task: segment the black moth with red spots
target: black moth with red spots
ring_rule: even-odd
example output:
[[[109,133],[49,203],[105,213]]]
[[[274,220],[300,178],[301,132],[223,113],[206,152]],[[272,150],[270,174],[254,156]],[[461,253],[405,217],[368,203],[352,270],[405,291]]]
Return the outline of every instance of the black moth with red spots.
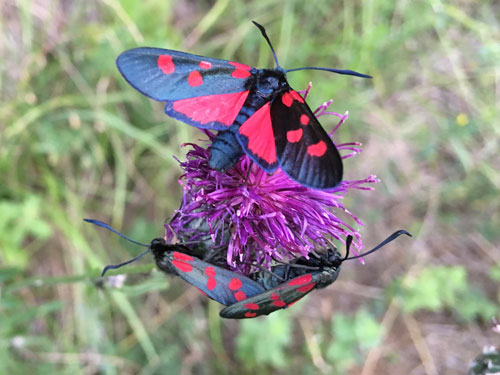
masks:
[[[346,256],[342,257],[336,249],[332,248],[321,254],[311,253],[309,258],[301,257],[289,264],[272,266],[271,272],[261,271],[246,277],[206,262],[185,253],[177,251],[171,251],[171,245],[167,245],[163,239],[153,241],[151,248],[158,267],[166,272],[174,272],[184,280],[198,288],[202,292],[212,299],[227,306],[220,313],[220,317],[236,319],[251,318],[262,315],[267,315],[277,310],[288,307],[299,300],[313,290],[324,288],[331,284],[337,279],[343,261],[357,257],[348,258],[350,244],[352,237],[348,235]],[[401,230],[394,233],[373,249],[367,252],[363,256],[375,251],[403,234],[410,235],[407,231]]]
[[[286,72],[304,69],[316,69],[361,77],[370,77],[353,71],[314,67],[285,70],[279,66],[274,50],[262,26],[254,22],[270,46],[277,65],[277,69],[257,69],[245,64],[195,55],[178,51],[146,47],[132,49],[121,54],[117,60],[118,70],[131,85],[146,96],[165,103],[165,111],[167,115],[199,128],[219,131],[213,141],[209,163],[213,169],[224,171],[234,166],[241,156],[245,153],[266,172],[271,173],[279,167],[294,180],[305,186],[321,189],[333,188],[342,180],[343,168],[341,156],[332,141],[300,94],[291,88],[286,79]]]
[[[156,265],[163,271],[167,273],[175,273],[185,281],[194,286],[213,300],[225,305],[231,305],[252,296],[266,291],[260,284],[244,276],[204,261],[196,257],[189,254],[189,249],[180,245],[168,245],[164,239],[159,238],[152,241],[150,247],[155,259]]]
[[[287,307],[302,298],[312,290],[326,287],[336,280],[343,260],[339,252],[335,249],[331,249],[317,257],[313,255],[308,259],[301,257],[289,265],[272,266],[272,273],[262,271],[252,274],[249,278],[203,261],[186,253],[186,248],[179,246],[172,252],[172,245],[167,244],[163,239],[154,239],[151,244],[150,248],[154,255],[157,266],[162,270],[168,273],[175,273],[185,281],[191,284],[212,299],[227,306],[220,312],[221,317],[238,319],[266,315],[276,310]],[[318,271],[311,271],[311,267],[315,267]],[[300,268],[304,266],[309,268]]]
[[[251,318],[262,315],[267,315],[277,310],[288,307],[296,302],[313,290],[324,288],[331,284],[337,279],[344,259],[336,249],[332,248],[317,256],[312,253],[309,259],[302,257],[298,259],[290,265],[281,265],[272,267],[272,272],[274,275],[261,271],[251,276],[267,289],[266,292],[259,294],[225,308],[220,313],[220,317],[236,319]],[[300,265],[318,268],[312,272],[310,268],[299,268]],[[279,279],[285,279],[285,282]]]
[[[157,266],[166,273],[174,273],[212,299],[227,306],[220,314],[223,318],[250,318],[261,315],[265,315],[282,308],[286,308],[306,295],[312,290],[326,287],[335,281],[338,275],[343,259],[337,249],[330,249],[325,253],[318,256],[313,255],[308,259],[302,257],[296,260],[291,264],[273,266],[271,272],[260,271],[247,277],[206,262],[189,254],[189,249],[179,245],[169,245],[162,239],[156,239],[151,242],[150,248],[155,258]],[[311,267],[318,270],[311,271]]]
[[[227,307],[220,312],[221,317],[234,319],[251,318],[262,315],[267,315],[279,309],[289,307],[314,289],[322,289],[333,283],[338,277],[342,264],[345,260],[354,259],[364,256],[376,251],[403,234],[411,236],[406,230],[399,230],[391,235],[374,248],[359,256],[349,257],[349,248],[352,241],[352,236],[348,236],[346,242],[346,254],[343,258],[335,248],[330,248],[326,252],[318,254],[311,252],[309,258],[301,257],[287,265],[280,265],[272,267],[272,274],[262,271],[250,276],[267,290],[263,293],[253,296]]]
[[[411,236],[406,230],[400,230],[394,233],[371,250],[359,256],[348,257],[352,236],[348,236],[346,242],[346,256],[342,257],[336,249],[332,248],[321,254],[311,253],[309,258],[301,257],[288,264],[275,265],[271,268],[271,272],[267,271],[256,272],[247,277],[221,267],[227,266],[220,259],[209,251],[199,249],[200,253],[181,244],[169,244],[162,238],[153,239],[149,246],[133,240],[115,230],[108,225],[97,220],[85,219],[83,220],[105,228],[127,240],[149,249],[132,259],[117,265],[108,265],[103,269],[102,276],[110,269],[116,269],[128,264],[140,258],[151,251],[158,267],[167,274],[175,274],[198,289],[212,299],[227,306],[220,313],[221,317],[234,319],[251,318],[262,315],[267,315],[279,309],[285,308],[293,304],[314,289],[321,289],[333,283],[337,279],[343,261],[364,256],[376,251],[403,234]],[[193,254],[204,256],[202,261]],[[214,263],[209,263],[205,260],[209,260]]]
[[[182,244],[169,244],[162,238],[153,239],[149,245],[138,242],[117,231],[107,224],[98,220],[90,219],[83,219],[85,221],[104,228],[133,243],[148,248],[144,252],[134,258],[116,265],[108,265],[102,271],[101,276],[105,275],[108,270],[120,268],[137,260],[150,252],[153,254],[157,267],[167,274],[176,274],[185,281],[196,287],[207,296],[224,305],[231,305],[252,296],[265,292],[265,288],[258,283],[244,276],[228,270],[221,267],[228,265],[220,258],[221,252],[213,249],[208,249],[203,245],[190,248]],[[199,257],[204,257],[202,261]]]

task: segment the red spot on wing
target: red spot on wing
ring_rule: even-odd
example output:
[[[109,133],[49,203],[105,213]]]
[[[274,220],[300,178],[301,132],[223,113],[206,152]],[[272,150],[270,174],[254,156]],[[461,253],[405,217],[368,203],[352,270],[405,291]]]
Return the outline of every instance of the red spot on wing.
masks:
[[[288,285],[291,286],[300,286],[311,283],[312,278],[312,274],[308,273],[308,274],[303,275],[295,278],[290,281]]]
[[[212,122],[218,122],[229,127],[233,124],[236,117],[240,111],[248,95],[249,91],[243,91],[243,92],[224,94],[210,95],[179,100],[173,102],[173,110],[183,114],[195,121],[203,125]]]
[[[232,278],[228,286],[230,290],[237,290],[241,288],[242,286],[242,282],[240,279],[236,278]]]
[[[291,130],[287,132],[287,140],[291,143],[296,143],[300,141],[303,135],[303,130],[299,128],[300,129],[295,130]]]
[[[233,66],[237,69],[242,70],[247,70],[247,71],[251,70],[251,66],[244,64],[236,62],[229,62],[229,64]]]
[[[297,291],[302,293],[306,293],[308,292],[315,287],[316,283],[311,283],[297,288]]]
[[[272,294],[271,292],[271,297],[269,297],[273,300],[280,299],[280,296],[277,294],[273,292]]]
[[[209,277],[206,285],[209,290],[213,290],[216,287],[217,283],[216,279],[212,277]]]
[[[258,304],[254,303],[246,303],[248,304],[244,304],[244,307],[251,310],[259,310],[259,308]]]
[[[292,98],[302,103],[304,103],[304,100],[301,95],[297,92],[293,90],[289,92],[291,93]]]
[[[162,70],[164,74],[170,74],[174,72],[175,68],[175,66],[170,55],[160,55],[158,58],[157,63],[158,67]]]
[[[239,133],[247,137],[248,139],[248,147],[249,151],[266,162],[271,164],[276,162],[276,149],[270,114],[270,103],[267,103],[258,110],[246,121],[239,127]]]
[[[301,97],[299,93],[293,90],[290,91],[285,93],[284,93],[281,98],[283,104],[288,107],[291,107],[293,100],[296,100],[302,103],[304,103],[304,99]]]
[[[274,302],[273,300],[273,305],[277,306],[278,307],[282,307],[286,306],[286,303],[284,301],[280,300],[275,300]]]
[[[251,75],[250,71],[251,67],[245,64],[243,64],[235,62],[228,62],[236,68],[231,74],[233,78],[236,78],[241,79],[249,77]]]
[[[273,300],[273,305],[277,306],[278,307],[282,307],[286,306],[286,303],[282,300],[281,299],[280,295],[277,294],[273,292],[272,294],[271,292],[271,300]]]
[[[209,266],[208,265],[205,269],[205,274],[210,277],[214,277],[216,274],[216,273],[213,267]]]
[[[188,76],[188,82],[189,86],[194,87],[199,86],[203,84],[203,79],[199,71],[192,71]]]
[[[234,293],[234,296],[237,301],[241,301],[246,299],[247,297],[247,295],[242,291],[236,291],[238,292]]]
[[[184,272],[191,272],[193,268],[192,265],[183,261],[178,261],[180,260],[173,259],[172,262],[173,265],[181,271]]]
[[[254,312],[246,312],[244,315],[245,317],[250,318],[254,317],[258,314]]]
[[[302,114],[300,118],[300,121],[302,125],[308,125],[308,124],[310,120],[309,116],[305,115],[307,114]]]
[[[293,96],[289,93],[291,92],[287,92],[283,94],[281,99],[283,104],[288,107],[292,107],[291,106],[293,102]]]
[[[177,260],[189,262],[194,260],[194,258],[186,254],[174,251],[172,254],[174,258],[175,259]]]
[[[205,271],[205,273],[208,277],[207,283],[206,285],[209,290],[213,290],[216,287],[217,283],[216,279],[214,278],[216,274],[215,269],[211,266],[207,266],[204,271]]]
[[[210,69],[212,65],[210,62],[205,61],[201,61],[199,64],[199,65],[201,68],[207,70],[205,69]]]
[[[327,149],[327,146],[325,142],[323,141],[319,141],[318,143],[311,145],[307,147],[307,153],[312,156],[320,157],[324,155]]]
[[[234,78],[241,79],[249,77],[252,74],[248,71],[242,70],[237,69],[233,71],[231,75]]]

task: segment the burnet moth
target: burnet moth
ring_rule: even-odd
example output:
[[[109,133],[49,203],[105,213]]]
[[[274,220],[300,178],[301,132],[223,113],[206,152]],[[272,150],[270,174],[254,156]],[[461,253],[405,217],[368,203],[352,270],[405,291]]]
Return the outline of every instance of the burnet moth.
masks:
[[[289,264],[271,267],[271,273],[262,271],[250,276],[263,286],[267,291],[231,305],[221,310],[220,316],[224,318],[238,319],[249,318],[269,314],[277,310],[288,307],[302,298],[314,289],[321,289],[327,287],[337,279],[344,261],[362,257],[374,252],[403,234],[412,235],[403,229],[395,232],[374,248],[358,256],[349,257],[349,248],[352,241],[352,236],[348,236],[346,242],[346,254],[343,258],[334,246],[323,253],[310,252],[310,258],[301,257]]]
[[[219,131],[213,140],[209,165],[215,170],[224,171],[232,167],[244,153],[269,174],[279,167],[292,179],[305,186],[320,189],[333,188],[341,182],[343,173],[342,159],[337,149],[301,95],[290,87],[285,76],[289,72],[307,69],[322,70],[341,74],[367,78],[372,77],[354,71],[315,67],[307,67],[285,70],[279,65],[276,54],[266,33],[264,27],[253,21],[269,44],[276,63],[276,69],[257,69],[242,63],[206,57],[172,50],[144,47],[124,51],[117,59],[118,69],[130,85],[148,97],[165,103],[165,114],[198,128]]]
[[[204,261],[193,255],[193,251],[182,244],[169,244],[162,238],[153,239],[149,245],[138,242],[133,240],[112,228],[107,224],[97,220],[89,219],[83,219],[85,221],[107,229],[113,232],[123,238],[133,243],[147,248],[147,250],[132,259],[116,265],[109,265],[104,268],[101,274],[103,277],[108,270],[119,268],[141,258],[145,255],[151,252],[159,269],[168,274],[175,274],[182,278],[183,280],[196,287],[210,298],[224,305],[230,305],[247,298],[247,297],[259,294],[265,291],[264,287],[258,283],[244,276]],[[201,257],[202,254],[195,254]]]
[[[317,254],[312,251],[309,258],[301,257],[288,264],[274,265],[270,271],[264,270],[254,273],[247,277],[202,260],[192,254],[190,249],[180,244],[167,244],[165,240],[161,238],[155,239],[148,245],[137,242],[120,233],[104,223],[97,220],[85,219],[83,220],[105,228],[134,243],[149,248],[144,252],[132,259],[117,265],[106,266],[102,272],[102,276],[110,269],[116,269],[132,262],[151,252],[155,259],[156,265],[164,272],[177,275],[190,284],[196,287],[210,298],[226,306],[220,313],[220,317],[236,319],[251,318],[268,314],[291,305],[313,290],[325,288],[337,279],[343,262],[365,256],[376,251],[403,234],[411,236],[409,232],[401,230],[395,232],[371,250],[357,256],[349,257],[349,247],[352,240],[351,236],[347,236],[346,247],[346,254],[343,258],[338,251],[333,247],[323,253]]]

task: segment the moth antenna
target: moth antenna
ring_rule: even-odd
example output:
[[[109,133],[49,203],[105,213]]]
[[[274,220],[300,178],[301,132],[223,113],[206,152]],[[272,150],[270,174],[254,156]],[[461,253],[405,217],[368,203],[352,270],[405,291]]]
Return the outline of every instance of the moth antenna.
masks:
[[[349,259],[350,247],[352,243],[353,239],[353,237],[352,235],[348,235],[346,239],[346,254],[343,260],[342,261]]]
[[[149,247],[149,245],[138,242],[121,233],[114,229],[109,225],[105,223],[98,220],[84,218],[83,220],[86,222],[102,227],[110,231],[111,231],[119,236],[124,239],[135,244],[145,247]]]
[[[119,264],[115,265],[107,265],[103,270],[101,274],[101,277],[103,277],[108,270],[112,269],[116,269],[131,263],[141,258],[145,255],[150,252],[150,248],[147,249],[147,250],[135,257],[129,260]]]
[[[116,269],[133,262],[141,258],[151,250],[149,245],[138,242],[119,232],[107,224],[98,220],[90,219],[83,219],[84,221],[104,228],[111,231],[127,241],[131,242],[140,246],[147,247],[148,249],[142,253],[135,257],[129,260],[119,264],[115,265],[107,265],[103,270],[101,274],[102,278],[108,270],[112,269]]]
[[[273,55],[278,69],[282,69],[278,62],[277,56],[269,38],[267,35],[267,34],[264,27],[258,23],[252,20],[252,23],[256,26],[258,27],[266,41],[267,41],[269,45]]]
[[[345,258],[342,260],[348,260],[360,258],[372,253],[378,250],[401,235],[405,234],[406,235],[410,237],[412,237],[412,236],[408,231],[404,230],[400,230],[395,232],[388,237],[378,245],[374,248],[364,253],[357,256],[349,257],[347,257],[349,250],[350,245],[352,241],[352,236],[348,236],[347,240],[346,241],[346,249],[347,253]],[[351,237],[351,239],[349,242],[349,237]]]
[[[284,71],[287,73],[295,71],[304,70],[321,70],[335,73],[343,75],[349,75],[364,78],[372,78],[372,76],[364,74],[351,70],[346,70],[329,68],[319,67],[303,67],[301,68],[297,68],[286,70]]]

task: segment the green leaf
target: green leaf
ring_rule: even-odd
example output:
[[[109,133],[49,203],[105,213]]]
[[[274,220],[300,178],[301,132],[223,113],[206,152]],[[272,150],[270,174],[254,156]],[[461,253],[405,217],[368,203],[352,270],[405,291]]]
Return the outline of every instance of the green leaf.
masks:
[[[279,368],[284,368],[287,364],[285,350],[292,340],[292,328],[290,318],[290,312],[287,310],[283,310],[265,317],[243,320],[240,327],[241,329],[237,339],[237,355],[247,367],[251,368],[255,366],[270,365]]]
[[[382,334],[382,328],[379,322],[371,315],[365,310],[360,310],[357,314],[355,320],[354,328],[356,337],[360,347],[363,351],[374,347],[378,345],[380,341]]]
[[[25,241],[29,236],[31,242],[38,240],[43,240],[49,237],[52,231],[50,227],[42,217],[41,213],[42,199],[35,195],[30,195],[25,200],[16,202],[8,200],[0,201],[0,247],[2,250],[3,259],[6,265],[23,267],[27,264],[29,257],[29,252],[24,251],[20,251]]]
[[[346,371],[360,359],[359,354],[377,345],[381,339],[382,329],[379,322],[370,313],[365,310],[359,310],[354,317],[341,314],[336,314],[332,322],[332,330],[333,338],[326,352],[326,356],[337,369],[342,372]]]
[[[459,294],[464,293],[467,289],[467,277],[465,268],[460,266],[452,267],[434,266],[423,269],[415,278],[405,281],[400,292],[402,310],[408,313],[412,313],[420,309],[427,309],[433,311],[437,311],[448,305],[454,305],[457,301]]]
[[[436,312],[441,311],[446,308],[454,311],[463,319],[470,321],[478,317],[487,319],[494,315],[499,311],[498,307],[487,298],[481,290],[472,288],[469,284],[466,268],[462,266],[433,266],[424,269],[411,280],[406,279],[405,282],[397,281],[395,287],[393,286],[392,291],[397,297],[403,310],[408,313],[413,313],[420,310],[428,310]]]

